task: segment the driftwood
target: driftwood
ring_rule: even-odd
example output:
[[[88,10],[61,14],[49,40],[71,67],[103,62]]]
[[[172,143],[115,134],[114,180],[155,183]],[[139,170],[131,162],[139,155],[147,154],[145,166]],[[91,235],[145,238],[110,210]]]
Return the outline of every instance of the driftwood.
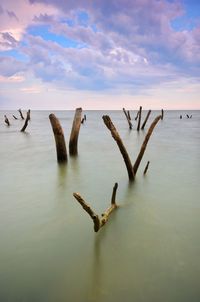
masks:
[[[153,131],[153,130],[158,122],[161,118],[161,115],[160,115],[156,117],[149,128],[142,145],[140,151],[133,167],[134,173],[136,176],[137,171],[143,156],[146,148],[147,146],[147,144]]]
[[[151,110],[149,110],[144,121],[142,125],[141,130],[143,130],[146,124],[151,113]]]
[[[21,118],[22,119],[24,120],[24,117],[22,113],[21,109],[17,110],[19,111]]]
[[[12,115],[15,120],[19,119],[14,115]]]
[[[132,129],[132,125],[130,116],[130,112],[125,110],[125,108],[123,108],[123,111],[126,117],[127,121],[129,125],[129,129]]]
[[[9,127],[10,125],[10,123],[6,115],[4,115],[5,121],[5,122]]]
[[[163,120],[164,114],[164,110],[162,108],[161,110],[161,120]]]
[[[30,108],[27,112],[27,115],[24,125],[20,131],[23,132],[24,132],[26,128],[28,125],[28,123],[30,119]]]
[[[119,148],[124,160],[127,170],[129,178],[129,180],[133,180],[134,178],[134,173],[133,169],[132,164],[127,151],[121,139],[119,134],[116,129],[109,116],[106,115],[102,117],[105,124],[110,131],[112,136],[116,142]]]
[[[143,174],[145,175],[147,172],[150,162],[151,161],[148,161],[145,167]]]
[[[67,153],[65,141],[63,130],[61,126],[59,121],[54,114],[50,114],[49,117],[54,135],[56,145],[57,157],[58,162],[66,162],[67,160]]]
[[[77,108],[75,112],[74,118],[72,126],[70,138],[69,145],[69,151],[70,155],[77,155],[78,153],[78,146],[77,148],[79,132],[81,124],[81,120],[82,108]]]
[[[117,187],[118,189],[118,185],[116,182],[115,185],[114,184],[111,200],[111,204],[109,208],[103,213],[102,213],[100,218],[91,208],[89,204],[87,204],[81,196],[77,193],[73,193],[73,195],[78,202],[80,203],[83,208],[89,215],[92,219],[94,224],[94,231],[97,232],[98,232],[101,227],[104,226],[113,210],[117,208],[116,202],[115,202]]]
[[[141,117],[142,111],[142,107],[140,106],[138,117],[138,122],[137,131],[141,130],[140,129]]]

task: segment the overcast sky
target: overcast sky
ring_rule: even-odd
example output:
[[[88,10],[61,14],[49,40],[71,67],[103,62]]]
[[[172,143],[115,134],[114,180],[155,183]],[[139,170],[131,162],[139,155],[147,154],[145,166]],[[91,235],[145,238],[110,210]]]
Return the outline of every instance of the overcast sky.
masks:
[[[0,109],[65,109],[73,109],[81,106],[85,109],[120,109],[125,106],[129,109],[137,109],[140,104],[146,109],[200,109],[200,0],[0,0]]]

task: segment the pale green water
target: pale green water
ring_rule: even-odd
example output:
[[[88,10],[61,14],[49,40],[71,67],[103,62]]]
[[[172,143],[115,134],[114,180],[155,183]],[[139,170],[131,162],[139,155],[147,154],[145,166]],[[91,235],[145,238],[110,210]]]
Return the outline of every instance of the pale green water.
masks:
[[[140,302],[200,302],[200,234],[200,111],[189,112],[194,118],[180,120],[179,115],[185,112],[171,111],[165,112],[164,120],[158,124],[153,134],[133,185],[129,185],[126,169],[118,148],[101,118],[103,114],[109,114],[117,128],[134,162],[146,131],[138,133],[134,130],[130,131],[122,111],[105,112],[95,111],[87,111],[87,121],[81,128],[79,140],[79,155],[77,159],[70,158],[66,167],[57,165],[54,140],[48,117],[49,112],[31,112],[32,119],[26,133],[18,132],[24,122],[12,120],[11,112],[7,112],[12,125],[9,129],[4,123],[3,116],[5,112],[1,112],[0,135],[0,269],[0,302],[91,302],[133,301]],[[91,205],[96,212],[101,213],[109,204],[113,185],[117,181],[119,185],[117,193],[117,203],[123,206],[113,213],[107,224],[98,234],[94,233],[92,221],[72,196],[72,192],[79,192]],[[54,112],[60,120],[65,132],[65,137],[68,143],[74,111]],[[147,174],[144,178],[142,173],[148,159],[151,163]],[[151,119],[159,113],[153,111]]]

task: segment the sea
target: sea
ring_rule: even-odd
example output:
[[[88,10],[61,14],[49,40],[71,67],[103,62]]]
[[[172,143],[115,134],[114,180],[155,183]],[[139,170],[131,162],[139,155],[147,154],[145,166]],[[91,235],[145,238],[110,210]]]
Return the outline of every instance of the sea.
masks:
[[[124,161],[117,145],[103,121],[102,116],[109,115],[119,134],[134,164],[149,127],[160,111],[152,111],[144,130],[137,131],[136,111],[130,111],[133,127],[131,131],[123,111],[95,111],[83,110],[87,120],[81,125],[78,142],[78,157],[69,156],[69,139],[75,111],[31,111],[31,119],[25,132],[19,132],[24,123],[17,110],[9,111],[0,111],[0,302],[134,302],[200,302],[200,134],[200,111],[164,111],[164,118],[158,122],[151,136],[134,181],[130,183]],[[93,227],[93,221],[73,196],[74,191],[79,193],[95,212],[100,216],[110,205],[113,186],[117,181],[118,185],[116,196],[117,209],[113,211],[105,225],[95,234]],[[49,118],[49,113],[54,113],[59,120],[64,132],[68,155],[68,161],[64,164],[57,164],[55,142]],[[4,122],[4,113],[12,124],[8,127]],[[143,174],[147,161],[151,161],[147,173]],[[143,123],[147,111],[142,111]],[[15,121],[13,114],[19,118]]]

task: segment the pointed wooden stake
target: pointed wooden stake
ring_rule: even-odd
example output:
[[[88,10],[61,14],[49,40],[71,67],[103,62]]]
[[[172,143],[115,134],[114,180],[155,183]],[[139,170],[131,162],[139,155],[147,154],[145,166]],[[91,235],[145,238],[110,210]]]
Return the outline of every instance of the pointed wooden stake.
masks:
[[[145,175],[147,172],[150,162],[151,161],[148,161],[145,167],[143,174]]]
[[[130,112],[125,110],[125,108],[123,108],[123,111],[126,117],[127,121],[129,125],[129,129],[132,129],[132,125],[130,116]]]
[[[61,126],[59,121],[54,114],[50,114],[49,117],[54,135],[56,145],[57,157],[57,161],[60,162],[67,162],[67,153],[65,141],[63,130]]]
[[[133,169],[136,176],[137,171],[143,156],[146,148],[147,146],[147,144],[153,131],[153,130],[158,122],[161,118],[161,115],[160,115],[156,117],[149,128],[149,129],[146,135],[142,145],[140,151],[133,167]]]
[[[70,138],[69,145],[69,151],[70,155],[77,155],[78,153],[78,140],[79,132],[81,124],[81,120],[82,108],[77,108],[75,112],[74,118],[72,126]]]

